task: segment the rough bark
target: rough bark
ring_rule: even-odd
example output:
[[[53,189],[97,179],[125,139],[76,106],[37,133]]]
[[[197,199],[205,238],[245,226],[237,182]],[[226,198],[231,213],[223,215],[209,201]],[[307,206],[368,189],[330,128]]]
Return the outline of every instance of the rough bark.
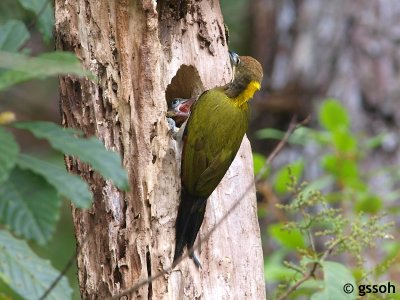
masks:
[[[221,12],[218,1],[136,1],[56,0],[56,45],[58,49],[73,51],[98,78],[97,83],[68,76],[60,78],[62,120],[65,126],[82,129],[87,135],[96,135],[105,143],[106,147],[118,151],[129,174],[131,190],[125,193],[115,188],[109,180],[105,180],[87,166],[72,158],[66,158],[68,168],[82,176],[91,186],[94,196],[94,205],[89,211],[73,210],[77,241],[79,282],[82,299],[104,299],[128,288],[138,281],[171,265],[174,247],[174,229],[180,190],[179,165],[180,146],[169,136],[165,115],[168,101],[175,97],[189,97],[209,88],[225,83],[231,77]],[[204,236],[247,188],[251,186],[240,205],[207,241],[202,244],[201,259],[204,267],[199,272],[190,260],[185,260],[169,274],[136,291],[129,299],[265,299],[261,245],[256,213],[255,192],[252,186],[253,175],[250,145],[246,137],[235,161],[215,193],[210,197],[205,220],[200,236]]]

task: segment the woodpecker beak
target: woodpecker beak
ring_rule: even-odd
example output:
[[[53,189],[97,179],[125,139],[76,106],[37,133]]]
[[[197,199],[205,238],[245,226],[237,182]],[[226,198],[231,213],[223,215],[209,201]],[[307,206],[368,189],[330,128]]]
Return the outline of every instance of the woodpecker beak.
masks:
[[[188,99],[182,102],[178,109],[180,112],[185,113],[189,113],[190,111],[190,109],[196,98],[192,98]]]
[[[167,113],[167,117],[173,117],[171,118],[182,116],[180,117],[185,117],[187,118],[189,116],[191,107],[193,103],[197,100],[197,97],[193,97],[188,99],[177,98],[172,101],[171,106]]]

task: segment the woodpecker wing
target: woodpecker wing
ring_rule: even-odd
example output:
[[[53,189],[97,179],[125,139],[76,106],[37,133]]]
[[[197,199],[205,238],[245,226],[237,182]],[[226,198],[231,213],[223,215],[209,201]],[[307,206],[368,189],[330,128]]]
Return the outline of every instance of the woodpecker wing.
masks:
[[[248,109],[237,109],[222,88],[216,88],[206,92],[201,95],[192,108],[192,112],[185,129],[184,138],[184,147],[182,153],[182,179],[183,187],[192,195],[199,196],[207,198],[217,186],[222,179],[232,162],[240,146],[243,137],[247,129],[248,119]]]

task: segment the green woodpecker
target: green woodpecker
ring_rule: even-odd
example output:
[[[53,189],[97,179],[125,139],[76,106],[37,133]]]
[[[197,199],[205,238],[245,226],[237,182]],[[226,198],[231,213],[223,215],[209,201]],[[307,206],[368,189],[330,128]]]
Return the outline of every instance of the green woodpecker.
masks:
[[[237,54],[230,52],[230,56],[233,67],[233,78],[231,82],[224,86],[214,88],[202,93],[192,106],[190,115],[183,133],[183,143],[181,169],[181,180],[182,186],[181,197],[176,224],[176,244],[174,258],[175,263],[181,256],[186,245],[188,251],[194,244],[205,214],[207,200],[223,178],[235,157],[238,151],[249,124],[249,107],[248,102],[253,96],[256,91],[260,89],[263,73],[260,63],[252,57],[244,56],[239,57]],[[190,256],[199,267],[199,262],[192,252]]]

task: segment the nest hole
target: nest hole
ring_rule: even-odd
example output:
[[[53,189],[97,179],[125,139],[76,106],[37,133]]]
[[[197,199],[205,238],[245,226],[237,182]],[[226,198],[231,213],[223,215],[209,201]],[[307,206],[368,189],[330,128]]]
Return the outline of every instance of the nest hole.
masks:
[[[187,99],[198,95],[204,91],[204,87],[197,70],[194,66],[188,65],[181,65],[176,74],[172,79],[166,90],[166,100],[169,107],[173,99],[180,98]]]

